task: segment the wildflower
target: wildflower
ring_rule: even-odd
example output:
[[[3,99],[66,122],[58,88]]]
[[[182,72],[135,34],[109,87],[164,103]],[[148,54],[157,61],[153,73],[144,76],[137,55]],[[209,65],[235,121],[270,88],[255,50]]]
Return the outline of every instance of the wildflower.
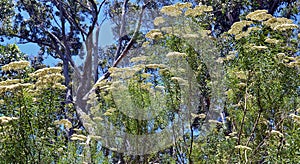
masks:
[[[55,126],[56,125],[60,125],[61,124],[65,126],[63,127],[67,127],[65,128],[70,129],[72,127],[72,123],[67,119],[61,119],[63,120],[58,120],[54,121]]]
[[[102,115],[107,116],[111,116],[113,114],[110,112],[106,112]]]
[[[246,19],[254,20],[255,21],[261,21],[266,20],[272,18],[272,15],[271,14],[267,14],[268,11],[266,10],[256,10],[256,11],[249,13],[246,17]]]
[[[268,20],[263,22],[263,26],[264,25],[271,27],[274,31],[275,29],[275,27],[279,25],[286,24],[292,24],[293,22],[292,20],[285,18],[276,18],[272,17],[274,18],[268,19]]]
[[[198,38],[199,37],[198,34],[185,34],[184,33],[183,38]]]
[[[145,42],[143,42],[142,47],[146,47],[151,43],[147,41]]]
[[[153,29],[155,30],[152,30],[145,35],[146,38],[153,39],[153,40],[162,38],[163,36],[162,32],[158,29]]]
[[[103,137],[99,136],[91,135],[90,137],[92,138],[90,139],[99,140]]]
[[[31,64],[27,61],[14,61],[16,62],[12,62],[3,66],[2,65],[2,70],[5,71],[16,70],[20,70],[24,69],[30,65]]]
[[[248,25],[250,25],[254,22],[250,21],[248,21],[242,20],[244,21],[236,22],[232,25],[230,30],[228,32],[229,34],[233,34],[236,35],[242,32],[243,28]]]
[[[63,148],[58,148],[57,151],[59,152],[63,152]]]
[[[240,149],[253,150],[249,147],[241,145],[239,145],[235,146],[236,149]]]
[[[290,117],[292,117],[292,119],[296,121],[300,121],[300,116],[294,114],[290,114]]]
[[[243,82],[239,83],[238,82],[237,86],[242,88],[247,86],[247,84],[245,83],[241,83]]]
[[[100,117],[94,117],[93,120],[98,121],[102,121],[104,119]]]
[[[157,26],[165,22],[164,18],[162,17],[156,17],[154,20],[154,25]]]
[[[16,120],[20,118],[14,117],[1,116],[0,119],[0,124],[4,124],[3,125],[8,123],[9,122],[13,120]]]
[[[279,40],[275,39],[267,38],[266,37],[265,42],[271,44],[275,44],[279,43]]]
[[[162,64],[147,64],[146,67],[149,68],[155,69],[158,68],[165,68],[166,66]]]
[[[139,57],[134,57],[130,59],[131,62],[135,62],[144,61],[149,57],[146,56],[137,56]]]
[[[269,48],[266,46],[252,46],[251,49],[260,50],[264,50]]]
[[[247,79],[247,76],[245,72],[243,71],[238,71],[240,72],[235,72],[236,77],[240,79],[245,80]]]
[[[231,54],[226,56],[226,60],[231,60],[235,58],[237,56],[235,54]]]
[[[198,5],[200,6],[197,6],[193,9],[190,8],[186,10],[185,15],[185,16],[189,16],[196,17],[201,15],[205,12],[209,12],[213,11],[213,8],[210,6],[202,5]]]
[[[151,77],[151,74],[146,73],[142,73],[141,76],[143,78],[147,78]]]
[[[29,74],[33,77],[40,77],[50,74],[60,74],[62,70],[62,68],[60,67],[53,67],[49,68],[46,68],[40,69],[31,74]]]
[[[145,83],[147,84],[142,84],[141,87],[141,89],[148,90],[150,90],[150,86],[151,87],[154,85],[151,83]]]
[[[237,132],[233,132],[229,133],[229,136],[233,136],[237,135]]]
[[[181,15],[182,13],[182,11],[173,5],[169,6],[165,6],[161,9],[161,13],[166,14],[166,15],[175,17]]]
[[[61,90],[65,90],[68,88],[66,86],[59,83],[55,83],[53,86],[53,88]]]
[[[221,57],[220,57],[215,61],[218,63],[222,64],[223,63],[225,58]]]
[[[175,52],[170,52],[165,56],[169,58],[176,57],[186,57],[186,54],[185,53]]]
[[[182,84],[186,84],[187,82],[187,81],[179,77],[171,77],[171,80],[176,81]]]
[[[294,24],[281,24],[276,26],[275,25],[274,30],[283,31],[285,31],[290,29],[294,29],[298,28],[298,25]]]
[[[24,88],[28,88],[33,86],[32,84],[28,83],[20,84],[22,83],[18,83],[16,84],[7,85],[3,86],[0,86],[0,93],[3,93],[8,91],[12,92],[11,91],[19,90]]]
[[[105,112],[111,112],[112,113],[116,111],[116,108],[110,108]]]
[[[86,136],[82,135],[73,134],[70,139],[74,141],[78,140],[80,141],[84,141],[88,138]]]
[[[189,8],[192,7],[192,3],[177,3],[176,5],[175,3],[175,7],[179,9]]]
[[[25,81],[22,79],[9,79],[5,81],[1,81],[0,84],[0,86],[9,85],[19,83]]]

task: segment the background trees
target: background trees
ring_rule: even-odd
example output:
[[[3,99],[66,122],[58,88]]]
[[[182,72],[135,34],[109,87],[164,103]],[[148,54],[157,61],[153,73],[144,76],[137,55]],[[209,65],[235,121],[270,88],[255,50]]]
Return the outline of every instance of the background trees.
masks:
[[[299,28],[296,24],[299,16],[299,1],[201,1],[205,8],[195,7],[199,1],[183,4],[184,18],[196,24],[193,30],[207,36],[204,40],[218,47],[220,54],[217,62],[225,64],[226,98],[223,114],[227,119],[209,120],[217,125],[202,137],[201,125],[205,120],[207,113],[212,107],[210,102],[211,94],[211,74],[201,60],[202,55],[200,51],[206,49],[201,45],[190,45],[186,43],[193,41],[192,34],[185,38],[177,35],[185,28],[178,31],[180,22],[173,21],[173,32],[168,32],[159,22],[169,16],[171,21],[177,18],[163,11],[159,14],[154,9],[160,10],[163,6],[175,4],[171,1],[84,1],[55,1],[1,1],[1,30],[0,35],[4,38],[20,38],[19,43],[36,42],[41,48],[41,54],[49,54],[62,60],[61,68],[45,68],[40,59],[33,59],[31,67],[23,60],[30,60],[14,45],[2,46],[0,50],[1,62],[1,78],[0,117],[1,143],[0,162],[19,162],[23,160],[38,162],[42,161],[64,163],[85,161],[90,163],[113,162],[133,163],[140,162],[168,162],[197,163],[206,162],[227,163],[266,162],[298,162],[299,149]],[[104,148],[98,136],[89,134],[70,98],[70,73],[85,70],[73,63],[74,56],[87,60],[87,57],[96,56],[100,59],[96,75],[92,81],[107,79],[112,74],[111,78],[120,78],[112,67],[126,67],[138,59],[135,53],[152,53],[156,55],[163,52],[152,52],[141,46],[147,46],[151,49],[158,45],[163,46],[171,52],[184,53],[197,78],[200,92],[199,99],[200,104],[199,111],[194,115],[195,119],[190,125],[191,129],[173,145],[157,153],[140,156],[128,155]],[[172,121],[172,115],[177,115],[176,101],[171,102],[157,120],[152,131],[147,131],[151,124],[130,119],[112,108],[114,103],[110,98],[110,92],[104,89],[96,90],[101,105],[99,107],[111,122],[125,128],[132,134],[151,133]],[[104,19],[111,20],[116,40],[115,44],[99,50],[96,44],[94,52],[80,53],[82,42],[84,46],[92,45],[87,38],[100,27]],[[152,67],[135,73],[130,92],[135,99],[137,105],[146,108],[148,100],[147,95],[150,89],[145,86],[147,74],[156,74],[158,67]],[[164,80],[157,80],[162,86],[169,87],[167,99],[177,99],[176,82],[170,80],[176,76],[164,74]],[[248,14],[257,9],[267,9],[258,11]],[[188,9],[191,14],[186,14]]]

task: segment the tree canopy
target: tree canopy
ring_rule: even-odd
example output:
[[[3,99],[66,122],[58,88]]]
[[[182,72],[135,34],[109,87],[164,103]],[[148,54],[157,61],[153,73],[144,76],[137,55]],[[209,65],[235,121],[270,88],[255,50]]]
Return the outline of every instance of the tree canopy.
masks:
[[[126,0],[102,1],[86,0],[60,1],[23,0],[11,1],[5,0],[1,2],[0,33],[3,42],[9,39],[16,39],[18,44],[35,43],[40,47],[40,53],[32,58],[21,52],[16,44],[4,44],[0,46],[0,163],[265,163],[295,163],[299,162],[300,134],[300,66],[299,1],[294,0],[280,1],[243,1],[199,0],[182,2],[174,1],[132,1]],[[115,42],[109,46],[101,47],[99,43],[105,41],[105,36],[98,35],[104,22],[110,22]],[[46,54],[61,60],[55,67],[50,67],[43,60]]]

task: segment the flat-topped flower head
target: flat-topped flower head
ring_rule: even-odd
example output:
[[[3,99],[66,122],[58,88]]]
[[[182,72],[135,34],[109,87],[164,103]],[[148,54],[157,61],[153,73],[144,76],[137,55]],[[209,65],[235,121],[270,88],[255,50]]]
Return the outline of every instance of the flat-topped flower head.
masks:
[[[74,141],[78,140],[79,141],[86,141],[87,137],[84,135],[73,134],[70,139]]]
[[[175,7],[179,9],[183,9],[192,7],[192,3],[186,2],[188,3],[179,3],[175,4]]]
[[[169,5],[171,6],[165,6],[159,11],[162,13],[166,15],[176,17],[176,16],[180,16],[182,13],[182,12],[179,8],[174,5]]]
[[[25,81],[22,79],[7,79],[9,80],[2,81],[0,82],[0,86],[2,86],[14,84],[19,83]]]
[[[186,57],[187,56],[186,53],[174,52],[170,52],[165,56],[169,58],[173,58]]]
[[[61,67],[53,67],[49,68],[46,68],[40,69],[31,74],[30,75],[34,77],[41,77],[46,75],[51,74],[61,73],[62,69]]]
[[[251,49],[256,50],[265,50],[269,48],[266,46],[257,46],[255,45],[251,47]]]
[[[70,129],[72,127],[72,123],[67,119],[60,119],[62,120],[58,120],[54,121],[54,124],[57,125],[64,125],[65,128]]]
[[[29,66],[31,64],[27,61],[14,61],[16,62],[12,62],[1,67],[3,68],[0,68],[4,71],[18,70],[22,70]]]
[[[246,19],[249,19],[255,21],[263,21],[269,19],[273,17],[271,14],[267,14],[268,11],[266,10],[256,10],[256,11],[249,13],[246,17]]]
[[[273,44],[278,44],[279,42],[279,40],[270,38],[266,38],[265,41],[266,43]]]
[[[241,149],[248,150],[252,150],[250,147],[241,145],[238,145],[234,147],[237,149]]]
[[[23,83],[25,84],[19,83],[15,83],[17,84],[4,85],[0,86],[0,94],[6,92],[13,92],[17,90],[22,90],[20,89],[28,88],[34,86],[30,83]]]
[[[245,37],[249,36],[251,32],[256,31],[262,30],[260,28],[256,27],[250,27],[246,30],[248,31],[243,32],[245,31],[240,32],[240,33],[235,35],[235,39],[238,40]]]
[[[153,40],[162,38],[163,36],[162,32],[158,29],[154,29],[150,31],[145,35],[146,38],[153,39]]]
[[[159,25],[164,23],[165,21],[165,19],[164,18],[160,16],[161,17],[156,17],[154,20],[154,25],[159,26]]]
[[[268,20],[263,22],[263,26],[264,25],[271,27],[274,31],[275,29],[275,27],[279,25],[287,24],[291,24],[294,22],[290,19],[284,18],[276,18],[272,17],[274,18],[268,19]]]
[[[242,32],[243,28],[247,26],[248,25],[250,25],[254,22],[250,21],[248,21],[242,20],[244,21],[236,22],[232,25],[230,30],[228,32],[229,34],[233,34],[236,35]]]
[[[294,24],[280,24],[282,25],[278,25],[274,27],[274,30],[281,31],[291,30],[294,29],[298,28],[298,25]]]

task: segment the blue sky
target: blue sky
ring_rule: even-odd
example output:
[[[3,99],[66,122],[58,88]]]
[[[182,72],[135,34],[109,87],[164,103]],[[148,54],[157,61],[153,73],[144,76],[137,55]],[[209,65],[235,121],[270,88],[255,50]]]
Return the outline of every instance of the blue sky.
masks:
[[[6,38],[2,44],[2,45],[13,44],[17,44],[22,52],[26,53],[30,58],[31,58],[37,55],[39,51],[40,47],[36,44],[34,43],[18,44],[18,39],[16,38],[14,38],[9,40],[7,39]],[[111,44],[115,42],[112,31],[111,27],[111,23],[108,21],[107,21],[103,23],[103,24],[100,31],[100,42],[99,40],[100,47],[104,47]],[[45,59],[44,61],[46,65],[54,66],[56,63],[60,61],[59,59],[55,59],[49,55],[44,55]]]

